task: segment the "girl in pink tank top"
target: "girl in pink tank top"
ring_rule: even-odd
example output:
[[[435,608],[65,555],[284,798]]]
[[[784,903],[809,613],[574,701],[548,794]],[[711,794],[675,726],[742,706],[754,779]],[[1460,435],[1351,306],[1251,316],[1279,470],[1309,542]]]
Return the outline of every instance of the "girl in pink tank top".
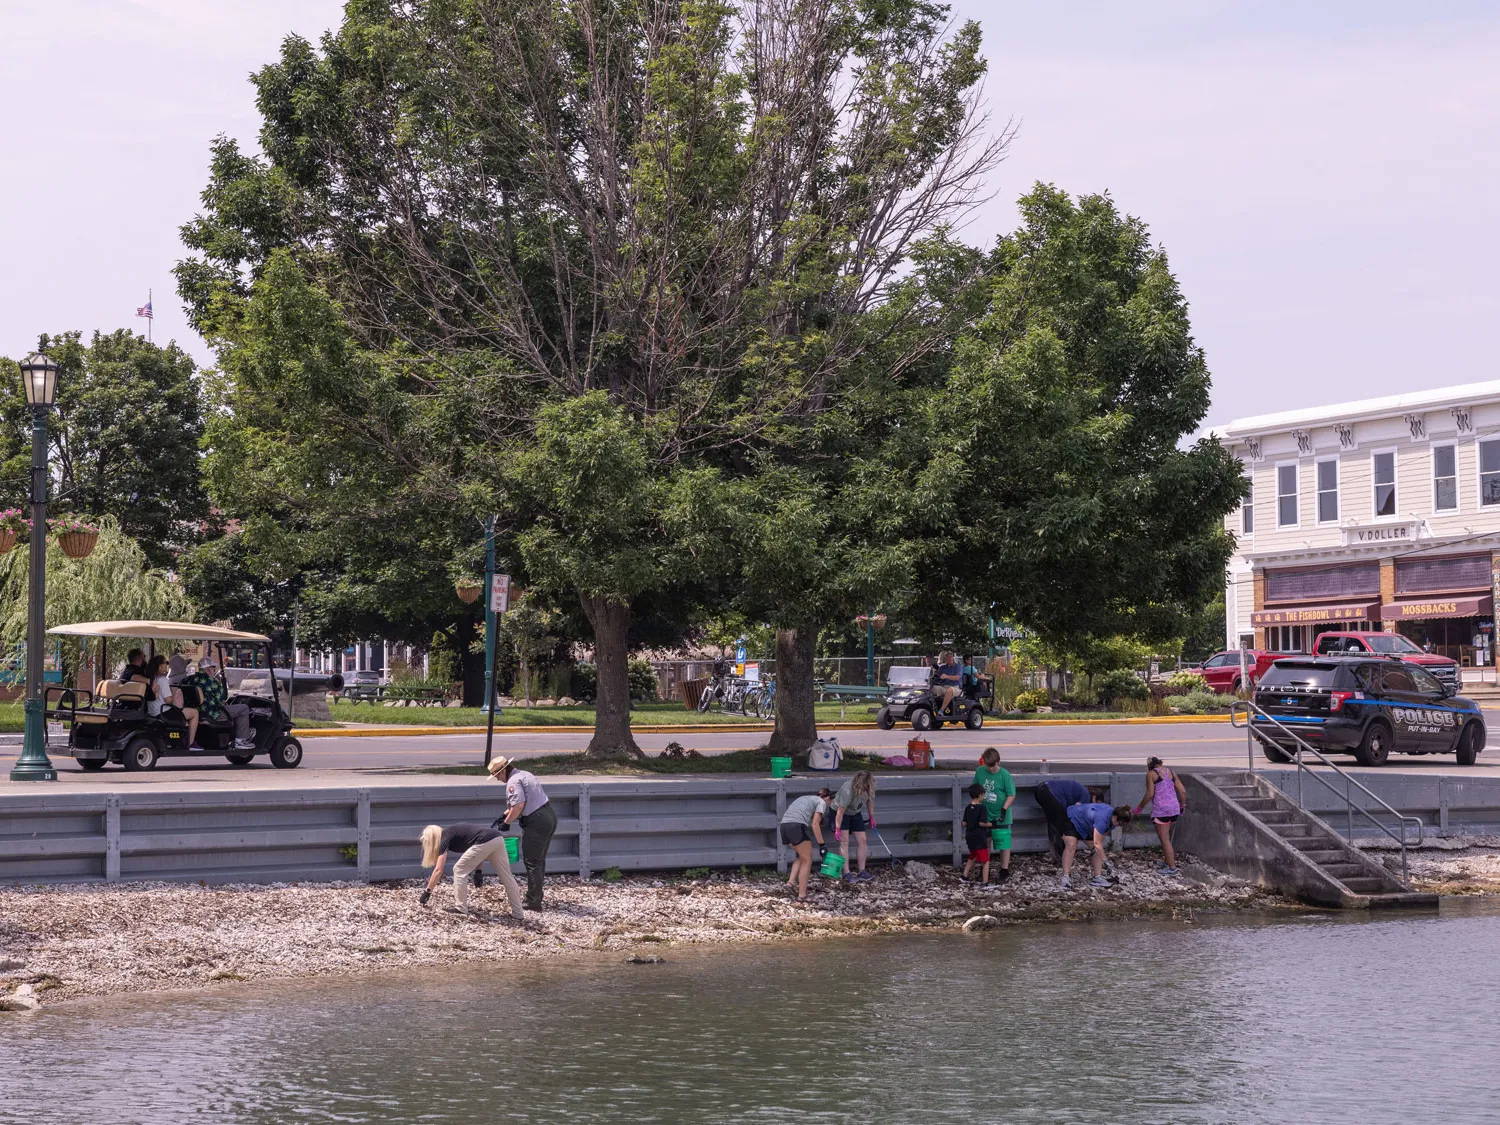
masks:
[[[1138,815],[1149,801],[1152,808],[1152,820],[1163,849],[1165,860],[1158,868],[1164,873],[1173,876],[1178,874],[1175,852],[1171,838],[1177,820],[1186,810],[1186,793],[1181,781],[1172,770],[1165,766],[1160,758],[1153,756],[1148,759],[1145,795],[1133,811]]]

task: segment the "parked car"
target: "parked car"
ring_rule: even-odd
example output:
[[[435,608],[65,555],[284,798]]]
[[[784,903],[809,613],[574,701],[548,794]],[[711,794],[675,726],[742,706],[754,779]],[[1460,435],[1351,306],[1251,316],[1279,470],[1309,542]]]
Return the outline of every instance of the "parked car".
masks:
[[[1383,766],[1392,752],[1411,754],[1455,754],[1459,765],[1473,765],[1487,738],[1481,708],[1472,700],[1456,695],[1423,667],[1408,663],[1397,655],[1352,654],[1279,658],[1266,673],[1254,695],[1254,703],[1269,719],[1252,714],[1251,726],[1269,760],[1285,763],[1298,747],[1289,730],[1318,750],[1352,753],[1363,766]]]
[[[1242,688],[1241,677],[1241,654],[1239,650],[1230,650],[1215,654],[1205,661],[1196,669],[1206,680],[1210,689],[1219,693],[1238,694]],[[1251,690],[1259,682],[1275,660],[1294,654],[1261,650],[1245,650],[1244,659]]]
[[[1313,646],[1313,655],[1324,655],[1341,652],[1370,653],[1395,656],[1406,663],[1421,666],[1452,692],[1457,692],[1460,685],[1459,664],[1452,659],[1426,652],[1408,638],[1397,633],[1375,632],[1326,632],[1318,635]]]

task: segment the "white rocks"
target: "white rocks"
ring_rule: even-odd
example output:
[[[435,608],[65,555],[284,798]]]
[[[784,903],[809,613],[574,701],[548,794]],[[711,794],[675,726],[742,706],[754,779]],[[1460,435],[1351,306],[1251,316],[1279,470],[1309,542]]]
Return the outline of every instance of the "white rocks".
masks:
[[[559,707],[572,707],[577,705],[577,701],[571,697],[565,695],[557,699],[556,704]]]
[[[992,915],[978,915],[968,919],[962,926],[963,932],[974,932],[991,930],[1000,925],[999,919]]]
[[[907,878],[920,883],[933,883],[937,878],[936,869],[930,865],[917,861],[906,861],[903,870]]]
[[[11,993],[7,995],[0,996],[0,1012],[16,1012],[33,1011],[39,1008],[40,1004],[35,997],[33,986],[28,983],[21,985]]]

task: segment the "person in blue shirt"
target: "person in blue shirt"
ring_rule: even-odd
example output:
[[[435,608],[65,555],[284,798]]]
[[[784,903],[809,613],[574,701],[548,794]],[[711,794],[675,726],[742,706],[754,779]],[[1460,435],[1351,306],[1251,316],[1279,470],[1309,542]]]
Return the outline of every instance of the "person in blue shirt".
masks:
[[[941,653],[938,667],[934,670],[931,682],[933,692],[938,702],[937,711],[939,715],[947,711],[961,686],[963,675],[954,655],[951,651]]]
[[[1070,888],[1070,874],[1078,844],[1085,837],[1091,838],[1093,845],[1091,857],[1092,873],[1089,886],[1107,887],[1111,884],[1102,874],[1109,834],[1116,825],[1128,825],[1132,819],[1131,808],[1125,805],[1114,807],[1102,802],[1088,802],[1071,805],[1066,811],[1068,823],[1064,831],[1062,889]]]
[[[1070,806],[1091,801],[1091,795],[1085,786],[1073,779],[1057,778],[1040,783],[1034,791],[1034,797],[1047,822],[1049,845],[1054,863],[1061,863],[1064,846],[1064,832],[1069,822],[1065,812]]]

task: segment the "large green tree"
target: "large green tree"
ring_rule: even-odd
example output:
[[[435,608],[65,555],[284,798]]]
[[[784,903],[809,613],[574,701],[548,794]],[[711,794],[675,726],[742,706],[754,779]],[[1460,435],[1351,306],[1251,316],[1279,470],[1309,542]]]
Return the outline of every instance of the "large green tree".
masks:
[[[86,344],[78,331],[42,338],[41,345],[59,365],[56,409],[49,421],[50,461],[55,473],[53,509],[114,518],[125,535],[139,542],[152,566],[170,566],[181,551],[200,539],[210,514],[202,474],[200,444],[204,429],[204,394],[191,358],[174,344],[158,346],[126,330],[105,334],[96,331]],[[31,421],[18,376],[0,380],[0,505],[24,505],[27,496]]]
[[[684,494],[706,498],[773,465],[841,394],[846,373],[868,344],[862,323],[883,302],[919,240],[965,212],[1008,136],[983,141],[977,25],[947,33],[947,7],[918,0],[650,0],[624,4],[603,0],[358,0],[318,49],[297,38],[257,77],[263,161],[219,143],[203,216],[183,232],[198,256],[179,267],[181,286],[197,325],[216,342],[229,388],[228,416],[255,415],[253,442],[225,433],[263,467],[268,511],[292,491],[320,537],[371,538],[370,555],[395,549],[381,528],[349,520],[339,504],[351,480],[427,507],[416,527],[497,509],[504,516],[507,547],[539,583],[572,591],[593,625],[601,702],[593,752],[632,752],[625,671],[631,609],[654,582],[702,583],[710,558],[677,532]],[[587,401],[588,423],[639,482],[622,517],[546,507],[550,480],[597,479],[591,442],[547,435],[569,400]],[[300,443],[291,461],[317,463],[282,468],[277,436]],[[439,557],[443,534],[428,533],[424,558]]]
[[[1232,544],[1222,518],[1237,505],[1246,486],[1238,463],[1213,439],[1192,440],[1209,405],[1210,378],[1202,351],[1192,337],[1187,306],[1163,252],[1140,220],[1122,214],[1106,195],[1072,197],[1041,184],[1021,200],[1021,224],[998,242],[988,267],[992,291],[986,315],[958,345],[947,391],[930,402],[930,422],[943,437],[951,494],[931,512],[953,528],[952,551],[925,559],[918,581],[957,600],[967,588],[983,589],[1007,618],[1024,623],[1046,642],[1073,652],[1117,634],[1155,643],[1184,635],[1199,607],[1221,586]]]

